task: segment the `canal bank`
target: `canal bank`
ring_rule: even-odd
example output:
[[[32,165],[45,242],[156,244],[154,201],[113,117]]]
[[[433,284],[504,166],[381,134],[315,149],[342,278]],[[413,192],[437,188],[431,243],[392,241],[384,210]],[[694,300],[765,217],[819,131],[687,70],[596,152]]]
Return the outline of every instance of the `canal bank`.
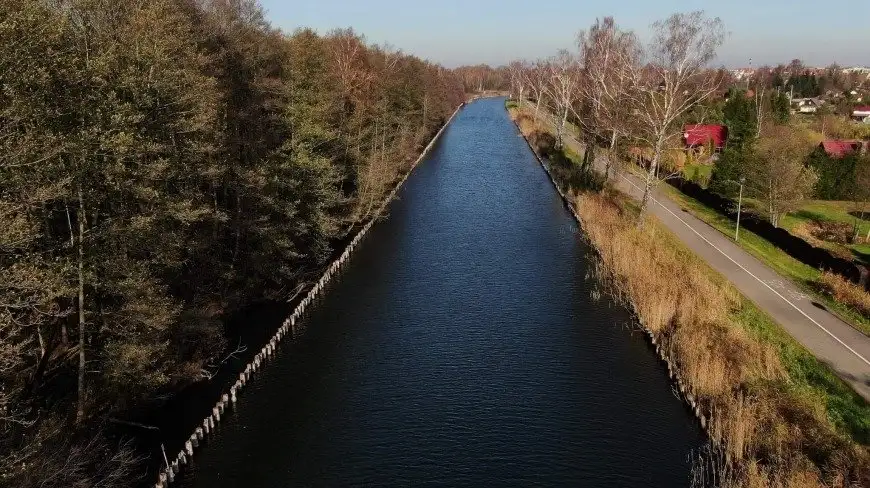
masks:
[[[174,483],[182,471],[191,461],[196,450],[213,434],[228,410],[235,406],[238,396],[247,383],[277,352],[278,347],[284,338],[294,338],[298,331],[297,322],[301,321],[306,309],[347,262],[356,247],[395,196],[409,176],[437,142],[445,129],[466,104],[481,98],[476,96],[459,105],[428,143],[407,171],[383,199],[368,221],[339,248],[343,250],[334,254],[334,258],[314,283],[301,283],[297,292],[284,303],[267,302],[260,304],[253,304],[228,323],[228,328],[237,330],[239,334],[238,347],[221,360],[219,366],[231,360],[229,365],[218,370],[207,384],[195,385],[200,394],[192,388],[171,399],[169,406],[151,412],[163,428],[141,423],[127,423],[128,427],[151,429],[152,436],[146,436],[139,432],[138,440],[154,449],[159,441],[160,452],[156,488],[163,488]],[[262,322],[277,322],[278,314],[286,316],[274,334],[264,338],[262,327],[251,330],[240,330],[239,322],[244,322],[246,318]],[[195,423],[191,434],[187,438],[174,435],[168,439],[162,432],[176,433],[190,425],[192,409],[208,412],[199,424]],[[197,408],[202,405],[201,394],[219,397],[209,413],[207,408]],[[247,343],[264,344],[258,352],[252,354],[248,350]],[[166,441],[169,441],[171,453],[177,445],[181,448],[170,458],[167,454]],[[163,418],[168,411],[171,418],[168,422]],[[300,292],[307,290],[307,294],[299,298]],[[233,364],[248,360],[243,366]],[[231,381],[238,371],[238,379]],[[215,395],[215,391],[223,391],[227,392]]]
[[[305,331],[276,350],[276,359],[245,387],[234,412],[225,418],[182,477],[182,486],[271,486],[364,484],[529,485],[551,486],[569,484],[640,486],[685,484],[688,474],[687,453],[702,441],[696,425],[671,392],[666,371],[631,326],[631,314],[610,301],[590,299],[596,285],[589,280],[588,247],[571,231],[571,218],[504,112],[502,99],[475,101],[459,114],[387,209],[389,218],[374,225],[336,281],[326,284],[300,323]]]
[[[868,484],[870,473],[866,447],[867,407],[860,397],[799,345],[656,220],[650,217],[642,229],[636,226],[638,206],[628,198],[612,190],[600,192],[583,191],[576,186],[560,192],[597,249],[601,273],[610,292],[633,307],[659,353],[666,362],[688,404],[706,426],[715,446],[706,458],[708,471],[736,486],[848,486]],[[553,127],[535,123],[529,110],[524,113],[511,106],[510,111],[518,126],[541,153],[554,154],[545,133]],[[558,188],[566,185],[561,176],[577,171],[583,148],[573,147],[568,159],[553,155],[554,167],[540,160]]]

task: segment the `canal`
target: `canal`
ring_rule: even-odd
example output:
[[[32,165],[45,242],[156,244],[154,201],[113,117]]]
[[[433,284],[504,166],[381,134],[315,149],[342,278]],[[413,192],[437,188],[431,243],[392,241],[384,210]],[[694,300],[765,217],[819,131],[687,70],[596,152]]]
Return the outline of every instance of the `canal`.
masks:
[[[665,370],[636,329],[628,311],[606,299],[594,300],[588,247],[582,240],[571,217],[505,111],[503,98],[474,101],[460,112],[390,205],[387,217],[373,226],[347,265],[303,318],[304,331],[295,341],[283,343],[277,356],[242,393],[237,405],[185,471],[180,485],[188,488],[320,486],[687,486],[689,451],[703,441],[696,423],[672,390]]]

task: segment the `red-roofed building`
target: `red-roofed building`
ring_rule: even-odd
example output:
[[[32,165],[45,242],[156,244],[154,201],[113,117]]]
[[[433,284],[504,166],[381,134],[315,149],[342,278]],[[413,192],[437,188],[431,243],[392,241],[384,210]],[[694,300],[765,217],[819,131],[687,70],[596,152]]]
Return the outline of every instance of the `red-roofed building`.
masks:
[[[835,158],[841,158],[849,154],[860,151],[862,144],[860,141],[846,140],[827,140],[820,143],[819,147],[830,157]]]
[[[712,144],[715,150],[719,150],[723,149],[727,140],[728,132],[727,127],[723,125],[697,124],[693,124],[684,126],[684,142],[687,148],[693,148],[704,147]]]

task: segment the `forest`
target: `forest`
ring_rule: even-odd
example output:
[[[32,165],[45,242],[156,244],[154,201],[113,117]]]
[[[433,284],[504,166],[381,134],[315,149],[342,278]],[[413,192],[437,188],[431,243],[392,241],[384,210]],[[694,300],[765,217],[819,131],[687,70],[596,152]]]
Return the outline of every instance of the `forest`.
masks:
[[[107,418],[165,396],[214,373],[210,361],[226,347],[222,319],[251,300],[287,298],[376,207],[435,132],[464,99],[464,80],[455,72],[395,50],[374,46],[352,30],[282,32],[269,25],[255,0],[7,0],[0,4],[0,235],[0,465],[0,485],[24,487],[124,486],[141,474],[137,453],[127,444],[104,432]]]

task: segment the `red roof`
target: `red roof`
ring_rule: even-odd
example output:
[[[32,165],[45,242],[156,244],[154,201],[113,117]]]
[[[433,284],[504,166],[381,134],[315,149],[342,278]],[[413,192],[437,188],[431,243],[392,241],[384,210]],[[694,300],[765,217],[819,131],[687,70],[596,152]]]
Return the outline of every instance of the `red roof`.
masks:
[[[723,125],[713,125],[693,124],[684,126],[684,139],[687,146],[694,147],[705,145],[712,141],[717,149],[724,147],[727,136],[727,127]]]
[[[870,105],[867,105],[863,106],[858,106],[854,107],[853,112],[870,112]]]
[[[828,156],[835,158],[841,158],[860,149],[861,143],[857,141],[841,140],[827,140],[820,143],[820,146]]]

